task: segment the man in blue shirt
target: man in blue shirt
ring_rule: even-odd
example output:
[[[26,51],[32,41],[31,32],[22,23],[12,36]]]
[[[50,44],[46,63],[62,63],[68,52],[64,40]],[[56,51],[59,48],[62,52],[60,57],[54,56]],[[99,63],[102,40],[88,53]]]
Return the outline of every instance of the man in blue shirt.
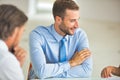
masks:
[[[78,77],[82,77],[80,78],[86,77],[90,77],[92,72],[92,61],[91,54],[89,49],[89,45],[86,33],[81,29],[79,28],[78,21],[80,17],[79,12],[79,8],[77,4],[72,0],[57,0],[54,2],[53,9],[53,14],[55,22],[55,23],[47,27],[41,26],[40,26],[33,30],[30,34],[30,55],[32,66],[31,70],[30,68],[29,79],[42,78],[56,77],[59,78]],[[60,61],[60,43],[63,38],[65,38],[65,51],[66,58],[64,61]]]

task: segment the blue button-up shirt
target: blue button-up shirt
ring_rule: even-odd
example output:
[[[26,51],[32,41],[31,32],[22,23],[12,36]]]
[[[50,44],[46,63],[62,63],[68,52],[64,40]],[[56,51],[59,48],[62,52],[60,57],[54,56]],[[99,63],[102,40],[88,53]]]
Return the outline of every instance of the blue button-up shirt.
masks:
[[[37,76],[39,78],[57,77],[65,78],[68,77],[87,77],[91,76],[92,68],[92,58],[90,57],[83,62],[83,63],[79,65],[74,67],[70,67],[69,61],[75,53],[77,50],[78,52],[85,48],[89,48],[89,46],[87,36],[85,32],[81,29],[79,28],[75,31],[74,35],[67,35],[65,36],[66,40],[67,40],[65,44],[66,48],[66,51],[67,61],[63,62],[59,62],[59,45],[60,41],[63,37],[56,32],[54,28],[54,27],[53,23],[52,25],[47,27],[41,26],[40,26],[33,30],[30,34],[30,53],[31,62],[33,67],[32,68],[29,75],[29,78],[33,79]]]

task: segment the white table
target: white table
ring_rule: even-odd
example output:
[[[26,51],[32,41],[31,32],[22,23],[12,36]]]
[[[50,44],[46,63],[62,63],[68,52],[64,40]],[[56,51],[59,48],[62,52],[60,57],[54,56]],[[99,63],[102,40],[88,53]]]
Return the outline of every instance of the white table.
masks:
[[[33,79],[36,80],[120,80],[120,77],[112,77],[110,78],[54,78],[42,79]]]

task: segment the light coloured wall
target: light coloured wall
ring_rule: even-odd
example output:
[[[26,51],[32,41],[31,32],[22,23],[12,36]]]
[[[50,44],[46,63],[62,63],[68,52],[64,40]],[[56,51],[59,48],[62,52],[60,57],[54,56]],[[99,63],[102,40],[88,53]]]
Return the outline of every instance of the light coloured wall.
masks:
[[[101,70],[106,66],[119,66],[120,62],[120,34],[119,36],[120,32],[120,23],[109,22],[94,20],[83,20],[79,23],[81,23],[81,27],[87,32],[90,44],[90,48],[92,52],[93,56],[93,64],[94,62],[93,69],[93,75],[91,76],[96,77],[100,77]]]
[[[12,4],[16,6],[21,9],[21,10],[27,14],[28,12],[28,10],[29,0],[0,0],[0,4]]]
[[[120,22],[120,0],[78,0],[78,1],[80,5],[81,17],[83,18],[92,19],[96,19],[103,20],[107,21]]]
[[[93,70],[93,77],[100,77],[100,73],[102,69],[106,66],[111,65],[118,66],[120,63],[120,26],[120,15],[119,17],[120,11],[120,0],[78,0],[78,2],[80,5],[80,12],[81,16],[80,23],[80,27],[84,29],[87,32],[90,44],[90,46],[93,56],[93,63],[94,61]],[[49,25],[54,22],[53,21],[52,14],[50,13],[48,13],[48,16],[42,14],[38,15],[37,19],[35,18],[30,18],[28,22],[26,26],[26,31],[25,31],[20,44],[21,44],[22,47],[27,50],[27,51],[29,54],[28,39],[29,32],[37,26],[40,25]],[[17,6],[21,9],[27,14],[29,13],[28,11],[29,1],[27,0],[0,0],[0,4],[5,3],[9,3],[13,4]],[[28,57],[23,68],[24,74],[26,78],[27,75],[27,70],[29,61],[29,57]],[[30,17],[30,15],[28,16]]]

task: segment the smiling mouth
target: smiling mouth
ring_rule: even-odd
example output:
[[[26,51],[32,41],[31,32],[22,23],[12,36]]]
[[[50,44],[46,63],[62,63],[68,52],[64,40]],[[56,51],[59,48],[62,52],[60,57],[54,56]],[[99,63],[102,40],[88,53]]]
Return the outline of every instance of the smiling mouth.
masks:
[[[74,33],[75,31],[74,27],[73,29],[72,27],[71,32]]]
[[[75,31],[77,29],[75,28],[71,28],[72,31]]]

